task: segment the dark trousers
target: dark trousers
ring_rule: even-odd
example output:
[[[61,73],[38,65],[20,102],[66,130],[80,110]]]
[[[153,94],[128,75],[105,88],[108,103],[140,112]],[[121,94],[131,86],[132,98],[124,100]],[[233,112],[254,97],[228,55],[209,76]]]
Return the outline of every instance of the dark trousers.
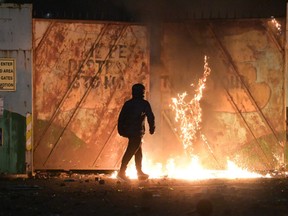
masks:
[[[141,172],[142,170],[142,146],[141,148],[142,142],[142,136],[139,136],[135,137],[131,137],[127,138],[129,139],[127,148],[122,159],[121,167],[120,168],[120,172],[125,172],[128,164],[132,157],[134,156],[135,158],[135,163],[137,172]]]

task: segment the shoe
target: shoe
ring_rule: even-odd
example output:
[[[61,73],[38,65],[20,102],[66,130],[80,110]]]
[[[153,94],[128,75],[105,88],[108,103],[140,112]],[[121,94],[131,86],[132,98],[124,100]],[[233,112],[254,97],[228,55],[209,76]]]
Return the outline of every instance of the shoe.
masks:
[[[140,171],[142,172],[139,172],[137,173],[139,181],[140,180],[147,180],[149,177],[149,175],[144,173],[145,172]]]
[[[120,173],[120,171],[117,175],[117,177],[118,179],[123,181],[126,182],[130,182],[130,179],[124,174],[126,173]]]

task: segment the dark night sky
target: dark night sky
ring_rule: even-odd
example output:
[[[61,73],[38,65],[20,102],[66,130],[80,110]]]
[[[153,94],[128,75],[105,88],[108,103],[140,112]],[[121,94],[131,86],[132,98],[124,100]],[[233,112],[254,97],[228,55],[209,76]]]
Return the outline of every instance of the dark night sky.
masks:
[[[33,16],[36,18],[45,18],[49,12],[50,18],[71,19],[82,19],[124,21],[166,20],[209,19],[260,18],[268,18],[272,16],[277,17],[286,17],[286,6],[287,0],[202,0],[78,0],[80,1],[72,0],[0,0],[3,3],[33,3]]]

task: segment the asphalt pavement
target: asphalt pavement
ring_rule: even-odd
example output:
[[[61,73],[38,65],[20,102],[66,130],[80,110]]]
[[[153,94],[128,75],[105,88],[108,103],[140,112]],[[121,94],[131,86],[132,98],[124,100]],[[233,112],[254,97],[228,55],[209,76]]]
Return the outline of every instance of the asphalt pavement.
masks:
[[[110,174],[65,174],[61,173],[57,175],[49,175],[45,174],[39,175],[29,178],[18,177],[10,178],[0,178],[0,215],[6,216],[33,215],[57,216],[86,215],[126,215],[136,216],[149,215],[154,216],[161,215],[166,216],[170,215],[181,216],[189,215],[234,216],[273,216],[288,216],[288,180],[287,176],[271,178],[241,179],[217,179],[190,181],[175,179],[170,179],[166,177],[159,179],[150,179],[146,181],[133,180],[129,183],[122,182],[116,179],[111,178]]]

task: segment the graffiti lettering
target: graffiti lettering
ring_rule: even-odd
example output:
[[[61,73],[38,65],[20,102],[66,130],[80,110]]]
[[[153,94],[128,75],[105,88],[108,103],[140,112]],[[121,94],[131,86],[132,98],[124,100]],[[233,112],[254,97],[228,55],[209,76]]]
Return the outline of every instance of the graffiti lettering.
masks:
[[[115,85],[119,88],[122,88],[124,84],[124,79],[122,73],[120,73],[122,67],[125,67],[125,65],[118,61],[106,61],[89,59],[84,66],[82,61],[78,60],[70,59],[68,63],[68,81],[70,84],[73,80],[75,75],[77,75],[76,79],[73,84],[73,88],[79,88],[82,86],[86,88],[95,88],[101,85],[103,85],[105,89],[110,88]]]
[[[218,78],[215,84],[215,88],[221,88],[223,86],[228,89],[244,89],[244,83],[247,83],[247,79],[243,76],[241,76],[241,80],[238,76],[228,75],[230,76],[223,77],[220,81]]]
[[[106,61],[89,59],[84,66],[83,63],[83,61],[79,61],[72,59],[70,59],[68,63],[68,68],[69,74],[72,74],[80,70],[91,75],[92,74],[99,72],[111,72],[111,70],[114,66],[117,69],[121,63],[108,60]]]
[[[110,46],[109,49],[105,49],[99,44],[97,44],[92,47],[93,52],[92,50],[91,58],[95,59],[96,60],[104,60],[109,53],[109,60],[113,59],[114,60],[127,58],[128,53],[128,49],[126,45],[120,45]]]
[[[94,88],[99,87],[101,84],[106,89],[114,87],[122,88],[124,84],[124,79],[122,71],[124,71],[126,66],[125,61],[128,55],[128,50],[126,45],[118,45],[105,49],[104,44],[93,45],[93,50],[89,59],[85,63],[83,59],[69,59],[68,64],[68,82],[71,83],[74,79],[73,88],[82,88],[80,87],[89,88],[89,87]],[[106,61],[105,59],[108,54],[108,58]],[[77,76],[75,80],[75,75]]]
[[[91,88],[94,89],[100,86],[100,85],[104,86],[105,89],[107,89],[115,87],[118,89],[119,89],[123,88],[124,84],[124,78],[121,76],[117,76],[105,75],[103,79],[102,79],[98,76],[94,77],[86,76],[82,75],[84,76],[78,76],[76,80],[73,85],[73,88],[79,88],[83,87],[87,89],[87,88]]]
[[[117,76],[119,77],[113,76],[109,75],[111,76],[105,76],[104,87],[105,89],[112,88],[114,86],[116,86],[117,89],[122,89],[124,85],[124,77],[122,76]]]

